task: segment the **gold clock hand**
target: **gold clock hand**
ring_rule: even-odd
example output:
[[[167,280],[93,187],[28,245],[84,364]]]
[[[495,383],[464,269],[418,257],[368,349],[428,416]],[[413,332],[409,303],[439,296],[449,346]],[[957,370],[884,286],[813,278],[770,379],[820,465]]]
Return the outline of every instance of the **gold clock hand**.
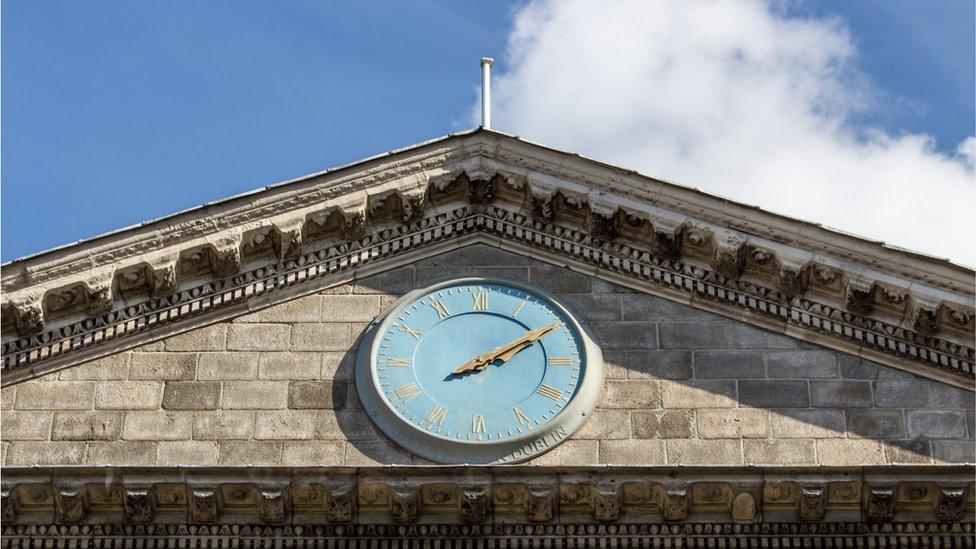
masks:
[[[492,362],[499,359],[505,362],[509,360],[519,352],[562,324],[557,322],[539,329],[529,331],[511,342],[502,345],[488,352],[477,356],[459,366],[452,371],[453,374],[458,374],[470,371],[479,371],[485,368]]]

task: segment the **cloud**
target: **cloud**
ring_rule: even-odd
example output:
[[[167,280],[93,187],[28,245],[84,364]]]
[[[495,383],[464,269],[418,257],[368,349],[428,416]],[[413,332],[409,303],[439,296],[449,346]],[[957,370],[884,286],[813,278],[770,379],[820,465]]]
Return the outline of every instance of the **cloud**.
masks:
[[[970,265],[976,264],[976,230],[974,170],[976,139],[971,137],[958,145],[955,156],[937,151],[933,138],[922,134],[890,134],[881,129],[859,126],[853,120],[885,100],[854,65],[857,51],[842,20],[801,18],[780,11],[780,4],[760,1],[535,1],[516,12],[506,54],[506,71],[493,76],[493,119],[495,128],[767,209]]]

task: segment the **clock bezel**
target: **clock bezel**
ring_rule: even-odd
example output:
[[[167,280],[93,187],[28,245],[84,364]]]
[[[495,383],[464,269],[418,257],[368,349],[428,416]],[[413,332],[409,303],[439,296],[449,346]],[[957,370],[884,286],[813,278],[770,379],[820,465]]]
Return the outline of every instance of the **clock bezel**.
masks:
[[[603,356],[588,327],[574,312],[550,292],[529,284],[498,278],[476,277],[464,277],[444,281],[409,292],[396,301],[368,327],[358,348],[356,367],[357,392],[365,409],[380,431],[404,449],[429,460],[444,464],[490,464],[522,462],[546,452],[559,445],[583,425],[597,404],[603,384]],[[558,309],[575,330],[579,337],[586,363],[576,391],[564,408],[546,424],[521,435],[500,441],[454,441],[437,436],[403,419],[383,396],[377,379],[376,356],[380,341],[377,335],[385,332],[400,312],[425,295],[450,287],[477,284],[511,287],[527,292],[546,300]]]

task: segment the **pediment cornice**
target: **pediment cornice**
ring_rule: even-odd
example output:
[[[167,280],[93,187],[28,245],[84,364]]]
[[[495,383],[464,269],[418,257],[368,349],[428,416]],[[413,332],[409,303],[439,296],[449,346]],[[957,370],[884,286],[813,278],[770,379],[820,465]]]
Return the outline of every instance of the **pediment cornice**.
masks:
[[[94,357],[95,353],[170,333],[399,264],[418,254],[433,253],[479,239],[709,310],[896,366],[971,387],[973,378],[974,274],[970,269],[823,228],[490,131],[477,129],[284,183],[7,264],[3,269],[4,383]]]

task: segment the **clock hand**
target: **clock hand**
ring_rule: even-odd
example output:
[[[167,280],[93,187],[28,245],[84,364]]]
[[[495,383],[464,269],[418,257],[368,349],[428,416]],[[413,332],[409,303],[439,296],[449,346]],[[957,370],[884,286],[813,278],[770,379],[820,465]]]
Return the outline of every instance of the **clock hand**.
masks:
[[[464,363],[453,370],[451,374],[459,374],[471,371],[480,371],[496,360],[508,361],[519,352],[562,324],[557,322],[550,325],[527,332],[518,338],[510,342],[497,347],[491,351],[484,353],[473,358]]]

